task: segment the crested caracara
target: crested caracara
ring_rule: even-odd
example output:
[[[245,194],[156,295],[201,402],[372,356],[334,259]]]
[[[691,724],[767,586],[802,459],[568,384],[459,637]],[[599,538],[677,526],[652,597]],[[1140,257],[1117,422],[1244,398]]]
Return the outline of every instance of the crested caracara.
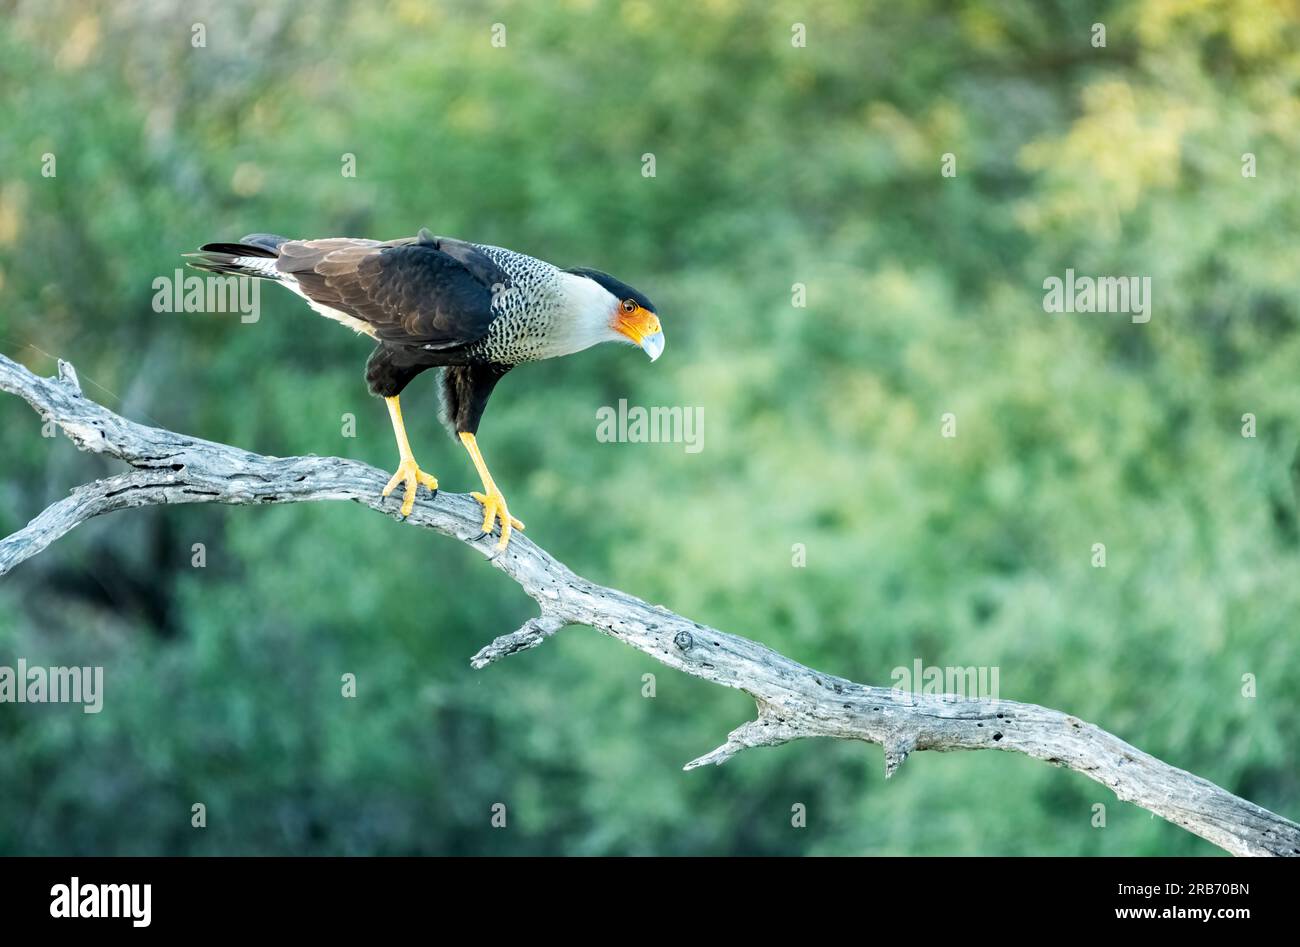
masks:
[[[387,241],[347,238],[296,240],[256,233],[236,243],[208,243],[187,258],[199,270],[274,280],[304,298],[316,312],[371,337],[377,343],[365,367],[370,391],[386,400],[400,456],[398,468],[382,493],[386,498],[399,483],[405,484],[401,515],[409,515],[421,483],[436,495],[439,482],[417,466],[403,426],[399,397],[409,381],[428,368],[440,368],[444,424],[465,446],[482,481],[483,492],[471,494],[484,506],[483,533],[491,533],[500,519],[499,548],[505,549],[513,530],[524,526],[512,516],[478,449],[475,432],[496,382],[517,364],[568,355],[605,341],[632,342],[655,360],[664,350],[664,336],[653,305],[643,294],[607,274],[589,268],[563,269],[518,252],[434,235],[422,228],[417,237]]]

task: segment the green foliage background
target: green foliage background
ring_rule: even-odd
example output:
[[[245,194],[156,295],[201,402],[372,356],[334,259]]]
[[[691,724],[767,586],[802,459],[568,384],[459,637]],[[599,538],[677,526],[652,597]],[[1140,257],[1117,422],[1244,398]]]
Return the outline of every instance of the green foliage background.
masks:
[[[1300,550],[1288,470],[1300,432],[1295,168],[1300,157],[1300,28],[1292,2],[813,2],[289,3],[94,3],[6,2],[0,29],[0,350],[49,375],[55,354],[76,362],[89,393],[131,417],[263,452],[338,454],[389,467],[396,459],[386,415],[361,380],[369,345],[268,287],[260,319],[152,312],[152,281],[198,244],[256,231],[401,237],[420,227],[611,271],[651,295],[664,317],[668,352],[656,365],[620,346],[520,369],[502,383],[480,434],[487,457],[528,533],[579,572],[852,679],[885,684],[896,665],[998,665],[1002,696],[1063,708],[1272,809],[1298,816]],[[469,549],[354,506],[321,503],[275,508],[193,507],[136,511],[89,523],[0,582],[0,663],[105,665],[105,711],[0,704],[0,853],[1216,854],[1218,850],[1075,775],[1009,753],[918,754],[886,785],[879,747],[816,741],[745,754],[719,769],[680,772],[753,712],[747,698],[678,674],[584,628],[480,673],[467,657],[533,613],[532,603]],[[26,404],[0,398],[0,535],[13,531],[73,486],[121,467],[42,436]],[[1065,271],[1153,277],[1153,320],[1044,313],[1042,281]],[[596,442],[595,410],[616,402],[704,407],[704,449]],[[471,466],[438,425],[432,375],[404,399],[416,456],[454,492],[477,487]],[[493,803],[508,804],[509,829],[489,828]],[[340,698],[340,675],[357,674],[359,698]],[[208,829],[190,828],[192,803],[208,806]],[[938,436],[945,411],[958,416],[956,439]],[[793,803],[808,806],[808,828],[790,828]],[[1092,543],[1107,544],[1107,568],[1090,566]],[[194,542],[207,545],[207,569],[190,567]],[[791,307],[793,283],[807,285],[808,308]],[[1258,438],[1240,436],[1245,412],[1258,416]],[[807,48],[791,46],[793,22],[807,24]],[[345,412],[357,415],[357,438],[339,436]],[[806,544],[807,568],[791,568],[792,544]],[[643,673],[657,674],[657,697],[641,697]],[[1242,697],[1242,674],[1257,675],[1258,697]],[[1243,153],[1257,155],[1258,177],[1242,177]],[[1106,48],[1090,45],[1094,22],[1107,25]],[[57,177],[40,176],[44,153],[57,155]],[[191,47],[193,23],[206,25],[207,47]],[[357,178],[340,175],[345,152],[356,154]],[[959,176],[938,173],[950,151]]]

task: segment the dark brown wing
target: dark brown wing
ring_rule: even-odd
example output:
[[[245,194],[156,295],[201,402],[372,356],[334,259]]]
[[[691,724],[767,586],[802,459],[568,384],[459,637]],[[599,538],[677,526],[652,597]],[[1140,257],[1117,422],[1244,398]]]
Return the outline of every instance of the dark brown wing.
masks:
[[[317,304],[335,309],[371,325],[377,338],[388,343],[447,349],[467,344],[484,336],[492,319],[493,288],[510,285],[507,275],[472,244],[433,236],[423,229],[418,237],[388,242],[343,238],[284,242],[278,248],[277,270],[296,278],[300,291]]]

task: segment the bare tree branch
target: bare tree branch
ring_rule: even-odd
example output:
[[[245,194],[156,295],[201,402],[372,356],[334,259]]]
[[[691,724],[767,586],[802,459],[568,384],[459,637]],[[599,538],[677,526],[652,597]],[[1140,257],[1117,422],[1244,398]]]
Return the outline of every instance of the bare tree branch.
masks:
[[[456,538],[479,550],[538,603],[541,615],[482,649],[471,661],[475,669],[536,646],[569,623],[589,626],[683,672],[747,693],[757,702],[757,718],[733,730],[721,746],[686,765],[687,769],[725,762],[741,750],[816,736],[882,744],[888,778],[916,750],[996,749],[1013,751],[1082,773],[1129,800],[1237,855],[1300,855],[1300,826],[1194,775],[1164,763],[1091,724],[1056,710],[1012,701],[920,696],[889,688],[862,685],[810,669],[758,643],[690,621],[666,609],[583,579],[518,533],[504,553],[496,554],[494,539],[480,536],[481,511],[472,497],[441,492],[433,499],[422,493],[407,521]],[[83,396],[72,368],[61,361],[59,377],[44,379],[0,355],[0,389],[22,397],[45,418],[55,421],[81,449],[116,457],[130,464],[131,471],[81,486],[0,543],[0,576],[88,519],[115,510],[148,505],[186,503],[262,504],[349,499],[399,519],[400,496],[379,497],[389,475],[365,464],[333,457],[275,458],[134,423]]]

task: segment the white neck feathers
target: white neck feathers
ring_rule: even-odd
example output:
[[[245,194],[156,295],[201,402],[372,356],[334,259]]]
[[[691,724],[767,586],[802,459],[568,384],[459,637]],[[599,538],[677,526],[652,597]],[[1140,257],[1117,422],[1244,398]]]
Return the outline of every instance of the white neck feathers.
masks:
[[[622,336],[611,327],[611,321],[619,303],[616,297],[597,282],[586,277],[561,271],[559,291],[564,315],[555,327],[557,355],[575,353],[602,342],[622,340]]]

